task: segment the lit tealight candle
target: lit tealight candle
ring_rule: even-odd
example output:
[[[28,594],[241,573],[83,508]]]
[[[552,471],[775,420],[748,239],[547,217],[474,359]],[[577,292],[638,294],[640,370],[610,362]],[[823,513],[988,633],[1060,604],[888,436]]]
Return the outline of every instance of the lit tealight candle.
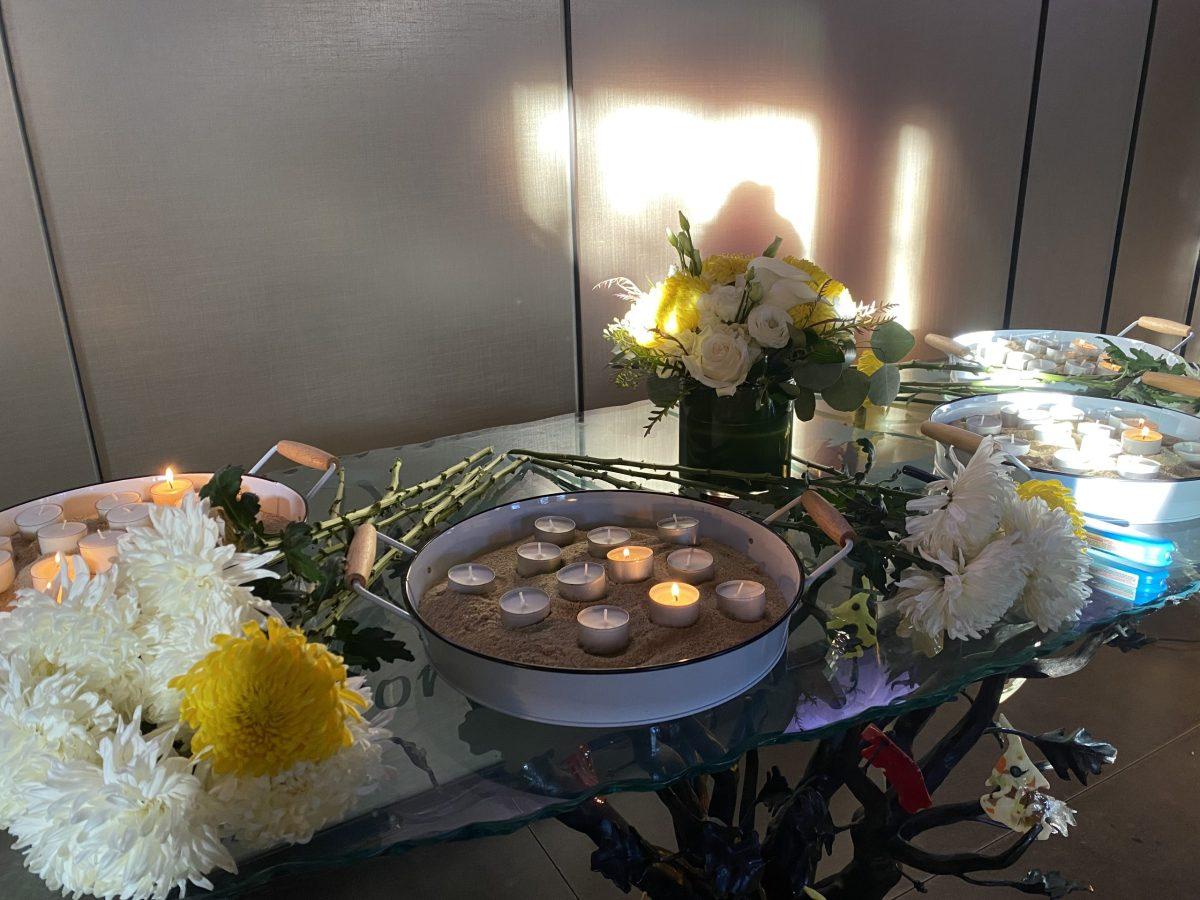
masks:
[[[1158,424],[1154,421],[1141,416],[1131,415],[1123,410],[1116,410],[1110,414],[1108,424],[1120,433],[1127,429],[1147,427],[1152,430],[1158,430]]]
[[[537,541],[553,543],[558,546],[566,546],[574,542],[575,538],[576,524],[572,519],[560,516],[543,516],[534,521],[534,534]]]
[[[516,572],[522,576],[528,576],[552,572],[558,569],[562,564],[562,551],[557,545],[548,542],[538,541],[520,545],[517,549]]]
[[[758,582],[747,580],[734,580],[724,582],[716,587],[718,608],[729,617],[738,621],[751,622],[760,620],[765,612],[766,594],[764,586]]]
[[[1154,430],[1148,425],[1143,425],[1139,428],[1129,428],[1122,432],[1121,446],[1124,453],[1133,455],[1146,456],[1159,453],[1162,448],[1163,435],[1159,432]]]
[[[654,554],[650,548],[639,546],[625,546],[608,551],[607,557],[608,575],[615,583],[634,583],[644,581],[652,576],[654,565]]]
[[[22,536],[32,539],[36,537],[38,530],[44,526],[63,521],[63,508],[57,504],[51,503],[43,503],[24,509],[15,516],[15,522]]]
[[[1133,479],[1153,479],[1159,474],[1161,467],[1159,463],[1139,455],[1123,454],[1116,457],[1116,469],[1120,476]]]
[[[590,602],[604,598],[607,589],[607,581],[604,566],[598,563],[586,562],[577,562],[560,569],[556,576],[560,595],[565,599],[578,602]]]
[[[165,472],[164,479],[151,485],[150,490],[151,499],[155,504],[165,506],[178,506],[182,503],[183,497],[193,489],[193,483],[188,479],[175,476],[172,469],[168,467]]]
[[[965,424],[968,430],[981,435],[994,435],[999,433],[1004,425],[1001,415],[987,414],[968,416],[965,420]]]
[[[119,491],[104,496],[97,500],[96,505],[97,513],[101,521],[107,522],[107,514],[113,508],[141,501],[141,495],[136,491]]]
[[[111,508],[106,517],[109,527],[113,529],[126,530],[132,527],[142,527],[150,525],[150,512],[151,504],[138,502]]]
[[[69,554],[75,551],[80,541],[87,534],[87,527],[81,522],[60,522],[44,526],[37,531],[37,538],[40,552],[44,555],[59,553]]]
[[[1082,356],[1089,359],[1094,359],[1100,356],[1101,351],[1101,347],[1094,343],[1082,338],[1077,338],[1071,341],[1071,349],[1075,351]]]
[[[609,526],[604,526],[590,530],[587,535],[589,552],[592,556],[602,559],[607,558],[609,551],[615,548],[628,544],[632,536],[629,530],[621,527]]]
[[[471,563],[454,565],[449,570],[447,576],[451,588],[459,593],[476,594],[485,594],[492,586],[495,579],[495,572],[489,567],[481,564]]]
[[[77,575],[84,573],[87,569],[82,557],[75,555],[63,556],[60,552],[51,557],[47,556],[37,560],[30,568],[30,575],[34,589],[40,592],[54,594],[57,601],[61,603],[63,588],[63,575],[67,583],[74,581]]]
[[[596,655],[608,655],[620,652],[628,646],[630,617],[628,612],[620,607],[608,605],[589,606],[577,614],[578,632],[578,643],[586,652]]]
[[[711,553],[705,550],[696,548],[689,548],[674,551],[667,556],[666,563],[668,572],[679,580],[694,584],[710,580],[714,577],[714,559]]]
[[[536,624],[546,618],[550,611],[550,598],[545,592],[535,588],[526,587],[508,591],[500,599],[499,604],[502,624],[509,629],[517,629]]]
[[[8,590],[12,585],[15,578],[15,567],[11,551],[5,550],[0,550],[0,593]]]
[[[658,535],[664,542],[688,545],[698,544],[700,536],[699,521],[696,517],[673,514],[658,521],[657,530]]]
[[[649,617],[656,624],[671,627],[688,627],[696,622],[700,614],[699,590],[690,584],[673,581],[654,585],[650,590],[649,595],[650,600]]]
[[[78,545],[79,552],[90,570],[93,574],[100,574],[109,570],[118,557],[120,537],[126,532],[109,530],[91,533],[82,538]]]

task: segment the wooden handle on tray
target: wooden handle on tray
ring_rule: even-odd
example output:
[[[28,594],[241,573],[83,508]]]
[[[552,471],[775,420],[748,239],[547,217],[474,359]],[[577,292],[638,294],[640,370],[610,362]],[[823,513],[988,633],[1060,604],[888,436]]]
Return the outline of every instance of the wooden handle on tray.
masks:
[[[1200,379],[1183,376],[1157,372],[1148,372],[1142,376],[1142,382],[1153,387],[1194,398],[1200,398]]]
[[[280,455],[297,464],[322,471],[326,470],[332,465],[338,465],[338,459],[333,455],[316,447],[295,441],[281,440],[276,445],[276,450]]]
[[[976,451],[984,438],[980,435],[956,426],[928,421],[921,424],[920,429],[924,435],[940,443],[972,453]]]
[[[352,588],[355,584],[364,584],[368,578],[376,558],[377,538],[375,526],[369,523],[357,527],[346,557],[346,572],[345,583]]]
[[[1191,328],[1186,324],[1164,318],[1152,316],[1140,316],[1136,324],[1140,327],[1161,334],[1185,337],[1191,333]]]
[[[840,547],[850,540],[856,540],[857,536],[853,528],[843,515],[824,498],[814,491],[808,489],[800,498],[801,504],[811,519],[820,527],[822,531]]]
[[[969,358],[971,354],[970,348],[951,338],[937,333],[927,333],[924,338],[925,343],[932,348],[950,356],[955,356],[961,358]]]

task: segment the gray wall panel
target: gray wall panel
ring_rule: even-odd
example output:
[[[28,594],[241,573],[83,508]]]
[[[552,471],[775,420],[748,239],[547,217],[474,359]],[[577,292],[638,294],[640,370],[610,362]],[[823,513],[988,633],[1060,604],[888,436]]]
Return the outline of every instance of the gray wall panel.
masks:
[[[776,232],[785,237],[785,250],[810,252],[861,300],[889,298],[903,303],[903,316],[919,331],[997,326],[1002,317],[1039,14],[1037,0],[996,4],[964,4],[942,0],[890,4],[873,2],[639,3],[632,0],[577,0],[572,4],[579,163],[580,266],[584,290],[586,404],[599,406],[627,396],[608,382],[606,348],[597,336],[622,306],[589,286],[619,273],[638,279],[663,273],[672,256],[661,235],[679,207],[690,213],[701,250],[761,249]]]
[[[81,2],[9,0],[4,8],[63,282],[106,475],[156,469],[168,460],[191,468],[252,459],[270,442],[285,435],[344,452],[570,410],[573,400],[571,272],[567,220],[562,22],[559,0],[439,3],[401,2]]]
[[[1012,327],[1100,328],[1142,59],[1151,0],[1057,0],[1050,4],[1012,310]]]
[[[11,86],[6,72],[0,67],[0,209],[4,212],[0,233],[0,453],[0,508],[68,486],[94,481],[97,477],[89,444],[85,419],[73,372],[66,335],[55,291]]]
[[[1109,318],[1109,330],[1113,332],[1144,313],[1179,320],[1185,316],[1200,243],[1200,89],[1200,12],[1194,0],[1160,0],[1141,120]],[[1152,337],[1138,331],[1135,336]]]

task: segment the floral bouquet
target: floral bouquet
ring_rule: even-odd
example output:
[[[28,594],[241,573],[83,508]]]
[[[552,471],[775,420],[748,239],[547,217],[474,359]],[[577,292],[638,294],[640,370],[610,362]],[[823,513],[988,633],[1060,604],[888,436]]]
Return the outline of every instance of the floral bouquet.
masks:
[[[891,403],[899,389],[900,375],[896,365],[914,346],[913,336],[895,320],[889,306],[857,305],[847,288],[811,261],[791,256],[776,258],[782,240],[778,238],[756,258],[744,253],[702,256],[693,243],[687,218],[679,213],[681,231],[667,234],[679,260],[664,279],[643,290],[626,277],[609,281],[631,305],[627,313],[605,330],[614,350],[612,363],[618,384],[632,387],[646,380],[655,409],[647,430],[689,396],[709,391],[720,397],[748,394],[757,407],[793,404],[797,417],[804,422],[813,416],[818,395],[835,410],[854,411],[869,401],[879,406]]]
[[[229,843],[248,849],[308,840],[321,826],[344,815],[356,798],[383,777],[382,743],[390,738],[383,717],[366,718],[372,700],[362,678],[350,677],[341,658],[286,624],[270,603],[253,594],[247,585],[276,576],[264,567],[270,555],[240,552],[222,541],[223,527],[204,501],[190,494],[179,507],[153,507],[150,527],[132,528],[121,541],[115,566],[101,575],[79,574],[55,595],[22,588],[12,609],[0,614],[0,826],[12,833],[28,867],[53,890],[104,897],[161,898],[190,884],[212,887],[205,875],[215,869],[236,870]]]

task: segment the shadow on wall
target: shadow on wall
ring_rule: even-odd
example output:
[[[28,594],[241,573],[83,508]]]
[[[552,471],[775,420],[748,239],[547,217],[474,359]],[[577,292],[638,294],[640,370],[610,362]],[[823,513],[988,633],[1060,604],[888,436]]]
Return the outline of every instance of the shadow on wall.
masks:
[[[777,207],[775,190],[769,186],[747,181],[735,186],[711,221],[698,231],[697,240],[702,253],[757,253],[769,246],[776,236],[784,238],[778,255],[792,254],[803,257],[808,251],[791,221],[780,213]]]

